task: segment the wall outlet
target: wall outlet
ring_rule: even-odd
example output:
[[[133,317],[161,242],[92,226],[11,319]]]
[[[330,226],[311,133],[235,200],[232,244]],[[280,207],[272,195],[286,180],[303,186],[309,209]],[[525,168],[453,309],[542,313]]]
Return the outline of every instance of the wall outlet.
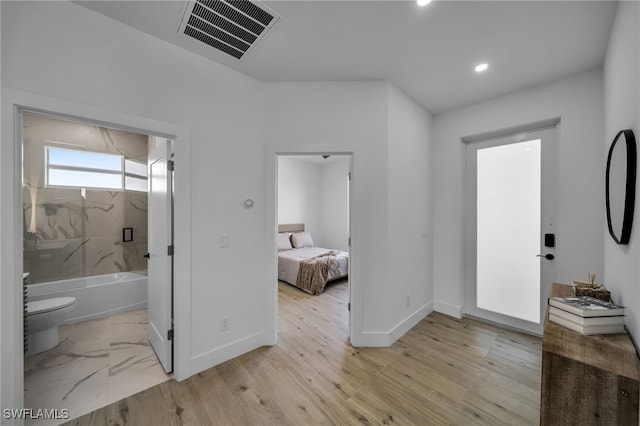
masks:
[[[406,307],[409,307],[410,305],[410,294],[407,294],[406,296],[405,303]]]
[[[230,329],[230,317],[222,317],[220,321],[220,331],[229,331]]]

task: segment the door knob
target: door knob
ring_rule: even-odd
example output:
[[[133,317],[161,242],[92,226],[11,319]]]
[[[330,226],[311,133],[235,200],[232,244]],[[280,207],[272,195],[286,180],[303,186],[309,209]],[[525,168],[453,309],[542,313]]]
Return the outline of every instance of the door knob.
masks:
[[[550,254],[541,255],[537,255],[537,257],[543,257],[548,260],[552,260],[556,257],[554,255],[549,253]]]
[[[148,259],[150,258],[150,253],[145,253],[147,254],[144,255],[142,256]]]

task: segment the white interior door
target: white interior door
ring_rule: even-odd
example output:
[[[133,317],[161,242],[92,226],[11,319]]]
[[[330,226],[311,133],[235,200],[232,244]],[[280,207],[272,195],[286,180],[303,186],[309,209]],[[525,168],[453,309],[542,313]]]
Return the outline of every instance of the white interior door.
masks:
[[[148,249],[148,337],[151,344],[166,372],[171,372],[173,368],[172,353],[173,353],[172,304],[172,172],[168,170],[171,153],[171,141],[161,138],[153,138],[156,142],[156,148],[150,155],[148,160],[149,180]]]
[[[467,215],[466,222],[467,280],[465,296],[465,310],[467,314],[535,334],[541,334],[546,303],[551,283],[555,277],[555,240],[554,217],[555,209],[555,128],[471,143],[467,144]],[[554,235],[545,239],[545,233]]]

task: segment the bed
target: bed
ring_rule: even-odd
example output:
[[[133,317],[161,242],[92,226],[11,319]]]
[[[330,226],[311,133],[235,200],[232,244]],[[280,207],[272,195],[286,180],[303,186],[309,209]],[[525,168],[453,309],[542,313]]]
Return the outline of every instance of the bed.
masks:
[[[310,233],[305,231],[304,224],[292,224],[290,225],[279,225],[278,230],[278,279],[293,285],[306,292],[313,295],[318,295],[322,293],[327,282],[348,276],[348,266],[349,254],[341,250],[323,248],[314,246]]]

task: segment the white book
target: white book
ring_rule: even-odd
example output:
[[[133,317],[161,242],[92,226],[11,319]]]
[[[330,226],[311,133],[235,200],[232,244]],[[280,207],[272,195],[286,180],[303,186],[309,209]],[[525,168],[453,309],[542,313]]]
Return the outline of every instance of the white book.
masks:
[[[549,313],[557,316],[562,317],[568,320],[576,323],[582,326],[614,325],[620,324],[624,324],[624,316],[621,315],[615,316],[583,317],[561,309],[554,306],[549,306]]]
[[[624,315],[624,307],[595,298],[583,296],[577,297],[550,297],[548,300],[548,304],[580,316],[585,317],[614,316]]]
[[[626,332],[624,324],[605,325],[585,327],[559,316],[549,313],[549,320],[579,333],[586,335],[611,334],[622,333]]]

